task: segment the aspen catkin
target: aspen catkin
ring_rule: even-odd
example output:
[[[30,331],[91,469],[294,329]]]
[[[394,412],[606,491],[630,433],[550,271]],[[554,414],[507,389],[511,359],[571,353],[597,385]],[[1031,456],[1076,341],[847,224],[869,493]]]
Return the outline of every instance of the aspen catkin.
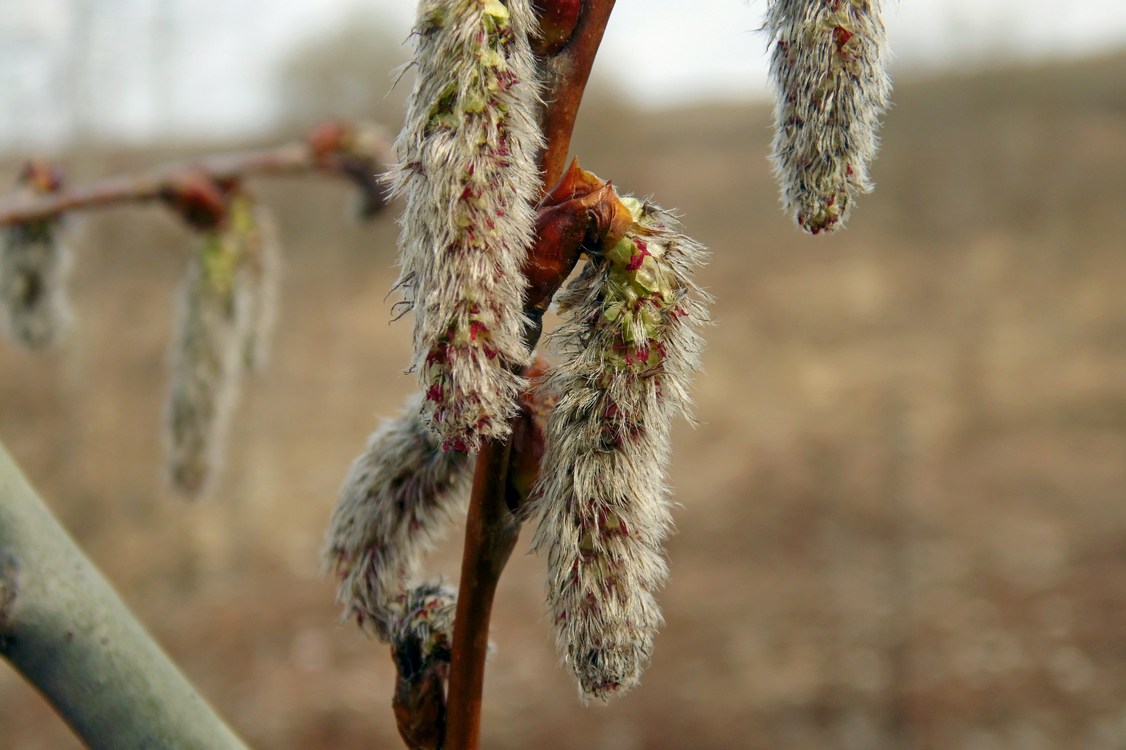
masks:
[[[424,407],[429,424],[442,436],[443,448],[473,452],[484,438],[505,436],[523,383],[514,372],[530,358],[522,338],[526,320],[523,311],[524,280],[521,270],[534,229],[532,203],[539,186],[535,159],[542,140],[536,121],[538,94],[534,61],[528,39],[535,21],[528,0],[425,0],[420,6],[417,28],[417,82],[408,102],[406,124],[395,144],[399,163],[392,175],[395,192],[406,196],[400,236],[401,272],[398,284],[414,314],[414,363],[425,396]]]
[[[772,159],[782,190],[782,203],[801,228],[813,234],[832,231],[845,223],[856,195],[872,189],[867,170],[877,151],[879,119],[888,103],[891,85],[885,69],[887,56],[884,25],[881,17],[880,0],[770,0],[766,25],[773,41],[771,75],[776,88],[775,131]]]
[[[707,321],[707,295],[692,282],[692,273],[705,260],[706,250],[680,233],[672,216],[653,205],[625,197],[621,209],[630,213],[630,225],[624,236],[612,237],[558,300],[564,323],[550,337],[564,361],[548,375],[547,383],[559,400],[548,420],[546,454],[533,512],[539,516],[535,547],[548,552],[548,601],[563,659],[577,675],[581,697],[605,699],[636,684],[651,655],[655,634],[662,620],[654,594],[668,576],[661,546],[670,524],[665,473],[671,419],[689,410],[688,381],[698,366],[702,342],[697,329]]]

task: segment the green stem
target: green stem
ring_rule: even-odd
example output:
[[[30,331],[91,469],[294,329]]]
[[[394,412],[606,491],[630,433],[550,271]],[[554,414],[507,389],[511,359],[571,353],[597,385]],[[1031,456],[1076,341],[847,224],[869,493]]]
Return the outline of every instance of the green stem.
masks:
[[[9,456],[0,445],[0,654],[44,696],[90,749],[234,750],[246,747],[190,685],[47,510]]]

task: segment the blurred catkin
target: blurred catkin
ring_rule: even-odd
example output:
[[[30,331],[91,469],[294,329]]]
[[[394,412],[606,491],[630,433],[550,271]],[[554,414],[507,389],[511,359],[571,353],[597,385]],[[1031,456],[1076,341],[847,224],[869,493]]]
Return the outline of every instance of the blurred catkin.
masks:
[[[886,37],[879,0],[770,0],[766,25],[773,41],[771,75],[776,88],[775,131],[772,159],[781,186],[783,207],[810,234],[832,231],[845,223],[856,195],[872,189],[867,170],[877,151],[879,119],[888,103],[892,84],[886,72]]]
[[[58,217],[7,226],[0,249],[0,325],[12,341],[32,349],[47,348],[60,342],[68,331],[73,319],[68,297],[67,282],[72,264],[71,250],[60,239],[61,221]],[[53,192],[61,187],[61,178],[44,163],[28,163],[21,174],[16,192],[28,195]]]
[[[167,471],[173,487],[187,496],[198,495],[206,489],[217,470],[237,393],[243,341],[235,288],[238,265],[238,244],[228,232],[213,232],[207,234],[192,258],[187,277],[180,292],[178,324],[170,355],[172,379],[167,408]]]
[[[217,228],[206,232],[192,259],[180,294],[178,323],[170,354],[171,382],[167,408],[167,472],[174,489],[192,497],[205,491],[217,472],[238,393],[240,375],[263,365],[275,315],[280,254],[269,213],[243,191],[231,196],[225,221]]]
[[[403,617],[407,593],[418,575],[421,558],[443,531],[449,517],[460,509],[466,500],[473,462],[466,453],[441,451],[440,440],[424,423],[419,395],[409,401],[403,414],[382,424],[370,437],[365,450],[352,464],[330,522],[322,554],[323,566],[338,577],[337,601],[343,606],[343,618],[355,617],[359,625],[385,641],[391,640]]]
[[[276,324],[282,261],[277,229],[270,210],[244,193],[232,197],[229,211],[233,237],[240,243],[240,282],[236,286],[237,300],[243,340],[242,349],[243,365],[248,372],[258,372],[267,365],[274,329]]]
[[[581,697],[606,699],[635,685],[651,655],[654,636],[662,621],[654,594],[668,576],[661,545],[671,523],[665,475],[671,418],[690,409],[689,380],[698,367],[702,341],[697,330],[707,321],[707,296],[691,279],[707,255],[703,248],[678,232],[676,219],[653,205],[625,197],[621,204],[632,220],[624,236],[608,238],[601,254],[595,254],[557,302],[565,321],[550,337],[563,362],[548,374],[546,384],[559,400],[548,419],[547,446],[533,510],[539,517],[534,547],[548,552],[548,601],[562,658],[578,676]]]
[[[523,382],[514,372],[530,358],[522,337],[526,321],[523,311],[524,278],[521,270],[534,229],[533,201],[540,186],[535,161],[542,139],[536,122],[539,90],[528,38],[535,22],[528,0],[423,0],[416,28],[417,81],[407,105],[406,123],[396,142],[398,164],[391,175],[395,192],[406,197],[400,236],[401,270],[398,284],[414,314],[414,366],[422,386],[428,423],[441,435],[444,449],[475,451],[483,438],[506,436]]]

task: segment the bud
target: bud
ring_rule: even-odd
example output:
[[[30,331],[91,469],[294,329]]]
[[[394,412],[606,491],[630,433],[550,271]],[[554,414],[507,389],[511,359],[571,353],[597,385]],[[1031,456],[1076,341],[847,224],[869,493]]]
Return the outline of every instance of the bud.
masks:
[[[392,653],[398,674],[392,705],[400,735],[409,748],[420,750],[437,750],[443,746],[446,726],[445,684],[451,659],[452,635],[456,605],[456,593],[436,583],[429,583],[411,590],[406,597],[401,618],[394,624],[391,635]]]
[[[426,427],[421,414],[421,396],[410,399],[403,414],[382,424],[369,438],[365,451],[352,464],[331,519],[322,554],[323,566],[338,577],[337,601],[343,606],[343,618],[355,617],[360,626],[388,642],[403,615],[408,588],[418,575],[421,558],[443,531],[448,517],[462,507],[468,492],[473,463],[465,453],[441,451],[439,439]]]
[[[565,322],[549,337],[564,362],[547,375],[547,384],[559,401],[548,418],[546,454],[533,512],[539,515],[534,547],[548,550],[548,600],[562,657],[578,677],[582,697],[605,699],[636,684],[650,657],[654,636],[662,621],[654,594],[668,576],[661,546],[671,524],[665,474],[671,418],[689,410],[688,381],[698,367],[702,341],[697,330],[708,321],[705,305],[710,299],[692,280],[692,274],[705,260],[706,250],[678,232],[674,217],[650,204],[626,197],[619,202],[622,231],[608,231],[602,247],[557,301]]]
[[[406,196],[400,240],[401,272],[397,285],[415,316],[413,364],[425,395],[424,407],[429,424],[441,435],[444,449],[475,451],[483,439],[506,436],[523,382],[514,372],[530,359],[522,337],[526,322],[523,311],[524,279],[520,271],[533,235],[534,212],[531,206],[539,188],[536,159],[542,140],[536,120],[538,93],[534,61],[528,39],[535,23],[527,0],[427,0],[421,4],[416,29],[418,79],[407,106],[406,123],[395,145],[399,163],[391,175],[394,192]]]
[[[770,71],[776,87],[775,130],[772,159],[776,174],[782,186],[782,202],[801,227],[812,234],[832,231],[846,221],[855,195],[872,190],[867,168],[877,152],[879,119],[888,103],[891,86],[886,70],[886,36],[878,0],[770,0],[766,25],[774,42]]]
[[[55,345],[64,337],[73,320],[67,293],[67,281],[72,264],[70,248],[59,240],[60,220],[56,218],[11,225],[4,230],[3,244],[0,248],[0,325],[14,342],[33,349],[41,349]],[[18,192],[29,194],[50,193],[61,188],[61,180],[57,172],[48,165],[38,162],[32,162],[25,166],[20,178]]]

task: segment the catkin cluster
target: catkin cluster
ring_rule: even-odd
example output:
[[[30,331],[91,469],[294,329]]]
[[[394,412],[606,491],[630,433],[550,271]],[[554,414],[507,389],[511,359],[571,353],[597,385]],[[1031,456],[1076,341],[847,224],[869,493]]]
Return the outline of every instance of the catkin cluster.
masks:
[[[651,655],[654,636],[662,620],[654,594],[668,575],[661,546],[670,524],[665,471],[671,421],[678,412],[689,412],[688,382],[698,366],[702,343],[698,330],[707,320],[707,295],[692,282],[693,271],[705,260],[706,250],[679,232],[674,218],[654,205],[625,197],[621,207],[631,215],[625,236],[611,237],[557,301],[565,322],[550,336],[563,361],[548,374],[546,384],[558,399],[547,424],[547,446],[534,511],[539,517],[534,546],[548,552],[548,602],[561,654],[578,678],[582,697],[605,699],[636,684]]]
[[[421,558],[443,530],[449,517],[460,509],[466,499],[473,461],[466,453],[441,451],[440,441],[422,420],[420,396],[410,399],[403,414],[382,424],[371,436],[363,453],[355,460],[345,480],[329,526],[322,555],[324,567],[336,575],[338,582],[337,598],[345,618],[355,618],[360,626],[385,641],[394,641],[395,635],[412,617],[408,599],[419,572]]]
[[[782,187],[782,201],[787,212],[794,215],[799,226],[813,234],[833,230],[846,221],[855,195],[872,189],[867,170],[877,151],[879,119],[888,102],[891,86],[886,70],[886,35],[878,0],[770,0],[766,26],[774,42],[770,71],[776,88],[775,131],[772,160]]]
[[[529,359],[523,336],[525,323],[522,301],[525,285],[521,270],[533,234],[534,214],[531,206],[539,184],[535,159],[542,140],[536,121],[538,94],[534,60],[527,40],[535,22],[528,0],[425,0],[420,6],[417,26],[416,85],[409,99],[405,126],[395,144],[399,163],[391,175],[395,192],[406,197],[400,241],[401,272],[398,284],[414,314],[414,366],[425,394],[424,407],[429,424],[442,436],[444,449],[475,451],[483,438],[506,436],[523,381],[513,373]]]
[[[275,314],[280,253],[270,215],[242,192],[231,199],[226,220],[217,229],[207,232],[190,262],[187,276],[180,293],[178,323],[170,354],[172,380],[167,404],[167,472],[174,489],[192,497],[204,491],[218,469],[242,373],[259,368],[264,362]]]

